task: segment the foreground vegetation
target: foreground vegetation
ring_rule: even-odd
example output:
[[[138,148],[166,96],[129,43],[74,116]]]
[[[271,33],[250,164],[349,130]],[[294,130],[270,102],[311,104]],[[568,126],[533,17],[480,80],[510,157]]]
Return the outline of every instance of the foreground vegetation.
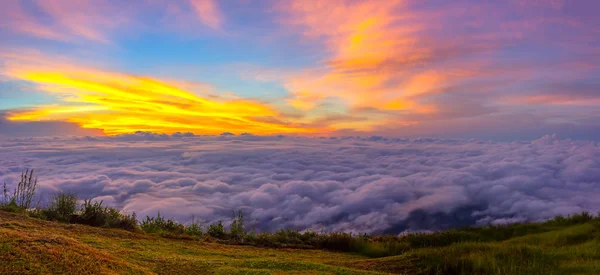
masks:
[[[33,206],[33,198],[37,183],[32,171],[23,172],[21,181],[12,193],[4,187],[4,199],[0,205],[0,274],[49,273],[202,274],[268,274],[272,273],[323,274],[374,274],[385,273],[408,274],[600,274],[600,218],[583,212],[569,217],[558,217],[543,223],[516,224],[504,226],[472,227],[425,234],[410,234],[402,236],[371,236],[364,234],[301,232],[290,230],[257,234],[246,229],[243,213],[236,213],[228,227],[221,222],[204,226],[196,221],[184,225],[162,216],[148,217],[139,222],[135,214],[125,214],[100,202],[84,201],[80,203],[75,196],[67,193],[55,195],[46,207]]]
[[[373,258],[358,254],[309,249],[273,248],[224,244],[209,237],[203,239],[169,238],[147,233],[45,221],[22,214],[0,211],[0,274],[217,274],[278,274],[285,273],[308,274],[533,274],[600,274],[600,220],[580,215],[568,219],[560,218],[544,224],[525,224],[502,227],[461,229],[427,235],[415,235],[397,240],[407,248],[397,256]]]

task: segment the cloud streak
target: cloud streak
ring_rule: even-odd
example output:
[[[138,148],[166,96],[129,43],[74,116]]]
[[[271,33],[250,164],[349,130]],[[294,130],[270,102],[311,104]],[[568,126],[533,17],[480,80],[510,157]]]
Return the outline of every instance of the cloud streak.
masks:
[[[108,1],[65,1],[61,0],[53,1],[37,1],[27,2],[15,0],[9,0],[5,3],[4,15],[0,25],[11,31],[45,39],[75,42],[79,40],[90,41],[103,44],[112,44],[107,32],[115,29],[119,26],[128,22],[128,16],[124,13],[128,12],[128,7],[119,11]]]
[[[120,73],[99,70],[67,64],[46,63],[38,61],[21,60],[18,58],[6,67],[5,74],[13,78],[27,81],[38,84],[42,90],[56,95],[61,100],[56,105],[38,106],[30,110],[13,110],[8,113],[7,119],[13,121],[65,121],[78,124],[87,129],[102,129],[106,135],[112,135],[142,131],[168,133],[183,131],[207,134],[217,134],[230,130],[236,133],[250,132],[268,134],[293,132],[298,133],[313,132],[317,130],[298,124],[288,123],[280,120],[280,114],[268,105],[244,99],[231,99],[202,97],[178,87],[177,83],[173,84],[147,77],[134,76]]]
[[[3,149],[0,153],[0,178],[13,185],[23,167],[35,167],[39,173],[42,192],[47,196],[59,190],[76,192],[81,198],[103,200],[108,204],[144,215],[154,215],[159,212],[185,222],[193,215],[207,221],[230,220],[231,210],[242,210],[259,230],[276,230],[280,228],[398,233],[407,230],[430,230],[469,224],[479,225],[541,220],[558,215],[565,215],[581,211],[597,212],[600,208],[597,198],[600,174],[600,148],[595,142],[578,142],[547,136],[531,142],[489,142],[473,140],[354,138],[317,139],[296,137],[224,136],[202,137],[189,134],[161,135],[140,133],[114,137],[23,139],[6,139],[1,142]]]
[[[217,2],[213,0],[181,0],[164,2],[164,1],[143,0],[124,3],[119,1],[106,0],[86,1],[55,0],[49,1],[38,0],[32,1],[6,0],[3,4],[3,9],[0,13],[0,27],[16,34],[57,41],[76,43],[87,42],[108,45],[114,44],[116,36],[120,33],[146,31],[139,23],[148,19],[145,12],[155,12],[162,15],[163,23],[175,29],[201,25],[217,30],[221,29],[223,22],[225,21]],[[185,18],[185,26],[176,24],[179,18],[172,18],[167,15],[174,12],[176,17]],[[152,21],[157,21],[154,17]]]

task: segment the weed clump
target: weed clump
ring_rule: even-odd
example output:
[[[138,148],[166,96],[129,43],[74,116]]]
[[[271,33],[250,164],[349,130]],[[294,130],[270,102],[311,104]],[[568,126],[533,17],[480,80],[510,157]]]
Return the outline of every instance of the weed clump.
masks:
[[[31,208],[33,200],[37,187],[38,179],[36,175],[34,178],[34,169],[27,169],[21,173],[20,181],[17,184],[13,192],[10,192],[5,181],[3,187],[3,198],[2,209],[7,211],[14,212],[23,212]]]
[[[184,233],[188,235],[193,236],[200,237],[204,235],[203,227],[201,223],[193,217],[192,218],[192,219],[188,224],[184,226]]]
[[[72,194],[62,193],[56,195],[52,200],[48,209],[44,209],[40,212],[44,216],[49,220],[54,220],[64,222],[70,222],[74,220],[76,216],[77,206],[77,197]]]
[[[220,220],[218,223],[214,224],[210,224],[207,231],[208,235],[214,238],[224,238],[226,235],[225,227],[224,226]]]
[[[145,220],[143,220],[140,226],[143,232],[148,233],[166,233],[179,234],[183,234],[186,228],[181,224],[171,219],[166,219],[162,216],[161,216],[159,211],[157,217],[152,217],[146,216]]]
[[[230,236],[233,240],[237,240],[238,241],[243,242],[245,235],[246,235],[244,227],[244,218],[243,214],[240,210],[236,218],[235,216],[235,212],[233,212],[234,216],[234,217],[230,226]]]
[[[88,225],[97,227],[114,228],[118,228],[130,231],[136,231],[138,228],[138,224],[135,212],[130,215],[124,214],[114,208],[102,206],[103,201],[97,201],[93,202],[85,199],[78,214],[73,217],[71,222],[75,223]]]

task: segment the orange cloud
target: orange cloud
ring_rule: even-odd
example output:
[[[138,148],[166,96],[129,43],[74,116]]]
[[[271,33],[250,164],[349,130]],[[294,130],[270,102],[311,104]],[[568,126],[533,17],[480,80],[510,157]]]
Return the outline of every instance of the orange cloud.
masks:
[[[39,84],[41,89],[60,98],[61,102],[53,105],[37,106],[33,109],[9,113],[8,119],[15,121],[64,121],[76,123],[85,128],[102,129],[107,136],[138,131],[147,131],[164,133],[189,132],[200,134],[218,134],[226,131],[236,133],[249,132],[259,134],[292,133],[307,133],[327,130],[321,129],[309,128],[302,124],[286,122],[276,110],[264,104],[242,99],[232,99],[224,100],[204,98],[171,84],[155,79],[74,66],[66,64],[16,64],[14,60],[9,60],[4,74],[10,77]]]
[[[420,98],[435,92],[448,83],[450,76],[457,74],[452,70],[438,70],[430,68],[416,69],[412,66],[435,58],[436,53],[434,48],[426,44],[419,34],[426,26],[417,21],[419,14],[410,10],[402,0],[379,1],[291,1],[279,7],[285,18],[281,20],[289,25],[300,28],[303,36],[310,40],[322,40],[331,56],[324,61],[325,67],[292,76],[285,81],[285,86],[294,95],[288,101],[291,105],[303,110],[310,110],[317,107],[320,100],[331,98],[338,98],[352,108],[375,108],[381,110],[423,113],[435,112],[436,107],[420,102]]]

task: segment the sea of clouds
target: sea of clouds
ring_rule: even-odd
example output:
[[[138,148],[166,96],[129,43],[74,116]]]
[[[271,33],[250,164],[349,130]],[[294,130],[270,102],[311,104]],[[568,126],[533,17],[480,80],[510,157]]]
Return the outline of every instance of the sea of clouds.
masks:
[[[143,133],[115,137],[93,137],[6,139],[0,140],[0,180],[13,187],[22,169],[35,168],[39,178],[40,192],[45,200],[60,191],[76,193],[81,199],[103,200],[105,204],[136,212],[140,216],[161,214],[185,222],[194,217],[209,222],[230,221],[233,210],[243,210],[250,226],[262,232],[284,228],[384,233],[441,229],[465,225],[480,225],[539,220],[584,211],[597,212],[600,208],[600,146],[594,142],[563,140],[550,136],[527,142],[502,142],[470,140],[412,139],[389,139],[378,137],[309,138],[276,136],[264,137],[248,135],[196,136],[189,134],[159,135]]]

